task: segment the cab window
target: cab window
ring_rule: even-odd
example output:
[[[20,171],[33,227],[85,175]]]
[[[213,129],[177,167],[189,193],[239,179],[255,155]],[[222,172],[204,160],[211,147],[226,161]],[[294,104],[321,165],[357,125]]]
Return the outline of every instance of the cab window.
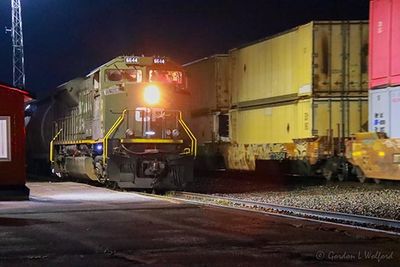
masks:
[[[158,70],[150,70],[149,73],[149,82],[157,82],[166,83],[181,84],[183,83],[182,72],[178,71]]]
[[[142,82],[142,72],[141,70],[129,69],[107,69],[105,72],[106,81],[115,82]]]

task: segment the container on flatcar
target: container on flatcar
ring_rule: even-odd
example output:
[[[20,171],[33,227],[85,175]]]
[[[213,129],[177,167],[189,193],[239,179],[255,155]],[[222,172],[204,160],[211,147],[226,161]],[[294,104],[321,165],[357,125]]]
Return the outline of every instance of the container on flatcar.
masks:
[[[347,143],[346,156],[348,160],[354,167],[355,173],[361,182],[365,181],[368,178],[372,178],[378,183],[381,179],[400,180],[400,126],[397,118],[400,113],[400,0],[370,0],[370,35],[369,58],[369,105],[369,133],[359,133],[355,135],[355,138]]]
[[[388,137],[393,138],[400,138],[400,125],[398,122],[398,116],[400,113],[400,86],[388,88],[370,90],[369,99],[369,132],[384,132]]]
[[[370,43],[369,74],[369,86],[371,89],[382,88],[393,86],[400,85],[400,13],[400,0],[372,0],[370,3]]]
[[[370,3],[370,56],[369,61],[370,65],[369,72],[369,84],[370,88],[369,97],[369,131],[374,132],[384,132],[390,138],[400,138],[400,129],[395,115],[400,113],[399,107],[400,63],[400,0],[372,0]]]
[[[227,130],[228,116],[230,105],[230,97],[228,89],[228,55],[224,54],[218,54],[188,63],[183,66],[185,69],[190,80],[191,89],[193,102],[191,104],[191,121],[193,131],[197,133],[196,136],[200,144],[223,140],[227,141],[229,134]]]
[[[229,86],[232,94],[230,129],[232,145],[227,147],[226,156],[228,168],[254,170],[256,166],[256,161],[271,160],[293,159],[293,162],[305,161],[309,164],[314,165],[329,157],[343,153],[344,147],[344,139],[361,130],[366,130],[368,113],[367,94],[368,90],[367,75],[368,23],[364,21],[331,21],[327,22],[312,22],[241,48],[230,50]],[[302,174],[311,174],[307,166]]]
[[[327,97],[332,96],[365,96],[368,89],[367,76],[368,30],[368,23],[364,21],[329,21],[327,22],[311,22],[288,31],[230,51],[230,88],[232,92],[232,103],[241,106],[262,105],[263,103],[280,102],[296,99],[301,96]]]
[[[311,164],[315,164],[322,157],[339,153],[345,148],[340,146],[340,140],[366,128],[368,116],[368,104],[366,98],[348,98],[344,99],[336,98],[310,98],[283,104],[266,106],[258,108],[230,110],[231,121],[230,128],[232,146],[228,147],[227,160],[230,169],[255,170],[257,160],[283,159],[287,158],[296,159],[309,159]]]

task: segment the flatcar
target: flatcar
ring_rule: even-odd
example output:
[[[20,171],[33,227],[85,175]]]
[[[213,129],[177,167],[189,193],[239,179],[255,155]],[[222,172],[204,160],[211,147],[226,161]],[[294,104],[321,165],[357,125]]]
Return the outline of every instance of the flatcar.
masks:
[[[61,85],[49,96],[38,101],[35,112],[28,127],[28,164],[30,172],[39,172],[50,163],[51,172],[62,178],[71,177],[94,180],[114,187],[129,188],[183,189],[193,180],[193,161],[196,155],[197,140],[184,120],[187,114],[190,97],[185,73],[181,66],[164,57],[120,56],[100,66],[82,78],[77,78]]]

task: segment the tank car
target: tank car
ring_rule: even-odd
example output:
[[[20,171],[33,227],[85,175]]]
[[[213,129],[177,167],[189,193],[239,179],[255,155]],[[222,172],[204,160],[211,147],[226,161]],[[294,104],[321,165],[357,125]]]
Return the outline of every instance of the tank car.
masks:
[[[36,111],[28,128],[28,134],[30,171],[41,169],[49,162],[52,173],[60,177],[73,177],[93,180],[112,186],[127,188],[182,189],[193,180],[193,160],[196,155],[197,140],[184,120],[190,103],[190,95],[187,85],[186,75],[181,66],[164,57],[120,56],[97,68],[84,77],[72,80],[59,86],[54,93],[38,102]]]

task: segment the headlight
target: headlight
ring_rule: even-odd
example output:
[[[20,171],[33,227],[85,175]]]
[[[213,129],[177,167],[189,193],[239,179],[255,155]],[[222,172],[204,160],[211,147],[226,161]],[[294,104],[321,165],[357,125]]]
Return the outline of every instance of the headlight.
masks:
[[[173,129],[172,134],[173,137],[178,137],[179,135],[180,134],[178,129]]]
[[[150,85],[144,88],[144,100],[145,100],[147,104],[153,105],[159,103],[160,99],[160,91],[158,87],[154,85]]]
[[[99,144],[95,144],[94,149],[96,152],[100,154],[103,153],[103,144],[101,143],[97,143]]]

